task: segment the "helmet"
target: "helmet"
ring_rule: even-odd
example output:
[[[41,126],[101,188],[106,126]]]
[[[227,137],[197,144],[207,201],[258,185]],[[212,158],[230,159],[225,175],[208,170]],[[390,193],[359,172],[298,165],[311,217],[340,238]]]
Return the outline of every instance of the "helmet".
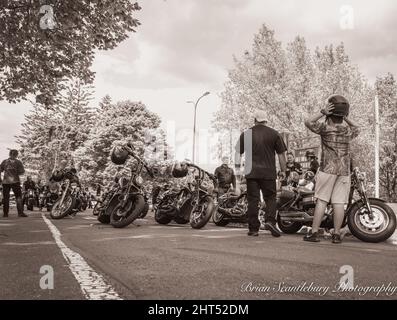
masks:
[[[350,105],[347,99],[344,97],[340,95],[332,95],[332,96],[328,98],[328,102],[333,104],[335,108],[332,114],[333,115],[339,117],[344,117],[349,115]]]
[[[126,161],[128,157],[128,152],[124,147],[120,146],[115,146],[117,147],[114,147],[111,153],[111,160],[114,164],[119,165],[123,165]]]
[[[307,171],[304,175],[304,179],[310,181],[314,179],[315,175],[312,171]]]
[[[176,178],[181,178],[187,176],[188,172],[188,168],[186,165],[182,165],[178,162],[176,162],[172,167],[171,172],[172,176]]]
[[[61,170],[56,170],[52,173],[51,180],[52,180],[56,182],[59,182],[63,180],[64,176],[64,172]]]

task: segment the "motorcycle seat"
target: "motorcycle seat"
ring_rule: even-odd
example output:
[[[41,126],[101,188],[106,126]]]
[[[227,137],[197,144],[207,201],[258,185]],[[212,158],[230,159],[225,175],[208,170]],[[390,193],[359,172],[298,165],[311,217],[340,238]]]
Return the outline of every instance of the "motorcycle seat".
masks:
[[[299,194],[302,196],[306,197],[309,196],[313,196],[315,192],[314,191],[304,190],[299,190]]]

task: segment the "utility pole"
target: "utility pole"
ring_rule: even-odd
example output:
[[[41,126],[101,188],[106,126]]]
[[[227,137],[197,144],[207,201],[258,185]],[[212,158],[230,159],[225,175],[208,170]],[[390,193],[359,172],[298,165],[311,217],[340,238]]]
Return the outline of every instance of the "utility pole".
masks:
[[[205,92],[203,95],[198,98],[196,102],[192,101],[187,101],[187,103],[191,103],[194,104],[194,118],[193,137],[193,142],[192,159],[193,163],[195,163],[196,142],[196,125],[197,111],[197,107],[200,100],[204,97],[210,94],[210,92]]]

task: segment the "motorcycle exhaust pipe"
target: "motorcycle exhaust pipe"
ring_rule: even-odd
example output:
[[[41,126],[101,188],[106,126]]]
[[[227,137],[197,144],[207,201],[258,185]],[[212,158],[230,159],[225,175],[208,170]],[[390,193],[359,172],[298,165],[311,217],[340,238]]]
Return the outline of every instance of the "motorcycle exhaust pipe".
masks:
[[[279,212],[281,221],[301,222],[309,222],[313,221],[313,216],[311,216],[305,212],[286,212],[284,213],[280,213]]]

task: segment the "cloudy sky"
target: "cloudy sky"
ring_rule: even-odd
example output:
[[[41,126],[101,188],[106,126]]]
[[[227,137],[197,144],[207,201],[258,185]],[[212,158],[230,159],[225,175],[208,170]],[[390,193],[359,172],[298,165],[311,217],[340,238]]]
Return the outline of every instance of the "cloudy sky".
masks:
[[[220,105],[219,95],[227,76],[227,70],[233,66],[233,55],[241,56],[246,49],[250,49],[253,37],[263,23],[276,31],[276,36],[284,45],[298,35],[303,36],[311,48],[328,44],[344,42],[348,53],[353,61],[372,83],[377,76],[390,72],[397,74],[397,47],[395,31],[397,27],[397,2],[393,0],[350,0],[150,0],[141,0],[142,11],[137,14],[142,24],[132,36],[113,51],[98,53],[93,67],[96,72],[96,103],[106,94],[110,94],[114,101],[125,99],[142,101],[153,111],[159,114],[163,120],[164,127],[176,125],[178,135],[191,131],[193,123],[193,106],[185,101],[197,99],[204,91],[210,91],[211,95],[207,96],[199,103],[198,124],[202,130],[210,127],[212,115]],[[4,158],[8,153],[6,148],[15,146],[14,135],[18,134],[23,116],[31,107],[26,103],[12,105],[2,102],[0,106],[0,157]],[[185,144],[192,145],[187,138]]]

